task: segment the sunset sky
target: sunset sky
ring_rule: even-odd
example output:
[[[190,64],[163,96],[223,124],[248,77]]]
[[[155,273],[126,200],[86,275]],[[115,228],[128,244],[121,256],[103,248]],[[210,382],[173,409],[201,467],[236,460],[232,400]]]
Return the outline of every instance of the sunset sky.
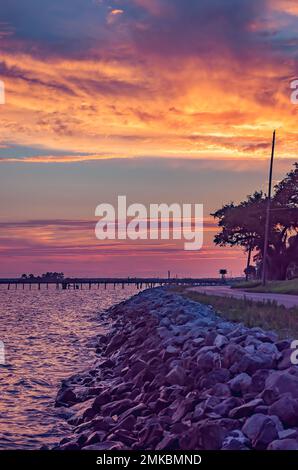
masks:
[[[216,248],[212,242],[216,228],[209,214],[224,203],[241,200],[256,189],[266,189],[272,130],[277,128],[277,147],[274,180],[278,182],[298,158],[298,106],[290,102],[290,82],[298,76],[298,0],[42,0],[1,0],[0,19],[0,78],[5,84],[6,104],[0,106],[0,276],[14,276],[26,272],[63,271],[69,275],[166,275],[168,270],[182,276],[215,276],[220,268],[227,268],[234,276],[244,270],[245,256],[240,250]],[[175,241],[139,242],[112,241],[101,243],[94,235],[96,205],[105,202],[115,204],[118,195],[127,195],[128,203],[204,203],[205,239],[202,251],[186,253]]]

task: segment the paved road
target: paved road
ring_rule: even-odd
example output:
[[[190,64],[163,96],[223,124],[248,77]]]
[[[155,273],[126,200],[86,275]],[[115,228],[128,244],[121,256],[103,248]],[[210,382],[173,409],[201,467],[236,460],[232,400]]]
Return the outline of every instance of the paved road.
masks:
[[[243,299],[245,297],[254,301],[261,301],[265,302],[269,300],[270,301],[276,301],[277,304],[285,306],[287,308],[298,307],[298,296],[285,294],[265,293],[246,292],[242,290],[236,289],[232,289],[228,286],[209,286],[203,287],[196,287],[187,289],[190,291],[194,291],[208,294],[213,295],[231,297],[239,299]]]

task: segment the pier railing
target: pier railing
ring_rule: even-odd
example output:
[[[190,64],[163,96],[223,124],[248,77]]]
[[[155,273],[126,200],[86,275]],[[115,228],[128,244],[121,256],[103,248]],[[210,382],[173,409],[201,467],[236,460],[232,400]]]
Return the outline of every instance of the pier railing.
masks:
[[[144,278],[140,277],[132,278],[78,278],[51,279],[43,278],[0,278],[0,285],[7,285],[7,288],[15,287],[16,289],[20,286],[24,289],[26,285],[31,289],[32,285],[37,285],[40,290],[42,285],[49,289],[49,285],[56,285],[56,289],[82,289],[85,284],[91,289],[93,285],[99,287],[103,285],[106,289],[108,285],[119,286],[123,288],[128,285],[135,285],[137,289],[150,288],[161,286],[201,286],[220,285],[225,284],[225,280],[213,278]]]

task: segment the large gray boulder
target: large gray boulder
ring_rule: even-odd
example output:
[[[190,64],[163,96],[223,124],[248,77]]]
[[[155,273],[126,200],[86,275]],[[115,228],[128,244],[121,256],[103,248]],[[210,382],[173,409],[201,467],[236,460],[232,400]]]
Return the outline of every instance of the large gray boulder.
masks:
[[[284,451],[293,450],[298,450],[298,441],[294,439],[285,439],[281,440],[276,440],[271,443],[268,448],[268,450]]]
[[[289,426],[298,426],[298,400],[293,398],[290,394],[284,394],[281,398],[271,405],[269,409],[270,414],[278,416],[284,425]]]
[[[286,393],[290,393],[293,398],[298,398],[298,377],[286,371],[277,371],[271,373],[268,377],[265,384],[265,389],[268,390],[274,391],[280,396]]]
[[[253,448],[260,450],[265,450],[272,441],[278,439],[278,432],[276,428],[276,423],[269,417],[265,415],[261,414],[256,414],[247,419],[242,429],[243,434],[251,440]]]
[[[246,373],[241,373],[236,376],[231,380],[228,383],[231,389],[232,393],[237,394],[241,394],[241,395],[245,394],[250,387],[252,383],[252,378]]]

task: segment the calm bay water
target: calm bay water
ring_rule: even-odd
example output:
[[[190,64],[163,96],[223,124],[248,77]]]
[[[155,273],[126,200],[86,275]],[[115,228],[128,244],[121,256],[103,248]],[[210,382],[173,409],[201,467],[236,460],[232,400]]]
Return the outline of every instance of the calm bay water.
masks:
[[[116,288],[112,287],[88,290],[62,290],[56,291],[54,287],[30,290],[9,290],[4,286],[0,286],[0,339],[5,343],[6,365],[0,367],[0,449],[37,449],[44,445],[55,444],[68,428],[61,409],[54,407],[55,397],[61,381],[76,372],[87,368],[94,360],[95,352],[92,342],[93,337],[104,329],[100,324],[100,312],[136,293],[135,287]]]

